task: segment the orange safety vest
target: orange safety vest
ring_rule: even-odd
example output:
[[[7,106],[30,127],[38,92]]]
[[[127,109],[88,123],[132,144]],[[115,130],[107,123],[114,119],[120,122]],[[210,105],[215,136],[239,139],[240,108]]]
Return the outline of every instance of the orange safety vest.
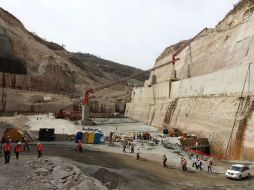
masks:
[[[4,152],[10,152],[11,148],[11,145],[6,143],[3,145],[3,148]]]
[[[42,144],[38,144],[37,147],[37,151],[42,151]]]
[[[15,152],[20,153],[21,151],[21,145],[19,143],[17,146],[16,144],[15,151]]]

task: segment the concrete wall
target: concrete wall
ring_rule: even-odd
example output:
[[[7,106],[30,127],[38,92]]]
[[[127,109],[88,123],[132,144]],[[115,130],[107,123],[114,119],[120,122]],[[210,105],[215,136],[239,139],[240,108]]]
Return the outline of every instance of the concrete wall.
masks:
[[[222,156],[229,156],[233,159],[254,159],[252,155],[253,155],[254,151],[250,149],[248,151],[251,155],[246,155],[246,149],[254,146],[254,141],[250,138],[254,136],[254,135],[251,131],[253,127],[245,125],[244,122],[248,119],[248,115],[253,103],[253,97],[249,98],[245,97],[243,101],[237,97],[197,97],[195,98],[180,98],[177,102],[175,110],[170,123],[170,127],[175,127],[187,132],[193,133],[199,136],[208,138],[211,145],[211,149],[213,153]],[[236,119],[235,126],[234,124],[235,118]],[[240,103],[240,107],[238,111],[238,109]],[[248,130],[251,133],[247,133]],[[245,134],[247,136],[245,139]],[[227,150],[228,143],[229,145]]]
[[[141,121],[142,122],[146,124],[154,126],[158,128],[162,128],[169,123],[165,123],[165,119],[168,112],[168,110],[171,104],[174,100],[172,99],[167,100],[169,101],[154,104],[148,103],[128,103],[126,106],[125,116],[126,116],[135,120]]]
[[[214,95],[219,96],[223,95],[224,96],[230,96],[234,95],[240,96],[244,87],[244,95],[254,95],[254,64],[247,64],[243,65],[231,69],[218,71],[210,74],[200,76],[182,80],[174,82],[172,82],[171,87],[170,97],[173,98],[183,97],[202,96],[209,96]],[[246,79],[245,88],[244,83]]]
[[[127,105],[126,116],[150,125],[160,128],[166,127],[170,128],[174,127],[187,132],[197,134],[198,136],[208,138],[211,143],[211,149],[213,153],[222,156],[229,156],[233,159],[245,159],[254,160],[254,152],[252,148],[254,144],[253,140],[254,136],[254,117],[252,114],[254,110],[252,106],[254,97],[254,64],[247,64],[236,67],[227,70],[223,70],[209,74],[173,82],[166,81],[149,87],[136,88],[133,92],[132,97],[132,102]],[[244,86],[245,78],[246,81],[244,92],[245,99],[239,99]],[[176,104],[172,103],[176,100]],[[249,100],[246,96],[249,95]],[[234,126],[235,119],[236,121]]]
[[[254,160],[254,149],[253,151],[254,143],[253,139],[254,137],[254,128],[253,130],[254,120],[252,107],[254,96],[253,96],[248,99],[246,97],[242,100],[237,97],[225,97],[221,96],[219,97],[193,97],[174,99],[170,99],[164,102],[154,104],[144,103],[131,103],[127,104],[125,115],[129,117],[142,122],[146,124],[161,128],[165,127],[170,128],[176,128],[189,133],[193,133],[201,137],[208,138],[211,145],[211,149],[212,153],[221,156],[230,156],[231,159],[241,159]],[[249,115],[252,115],[251,119],[249,119]],[[238,109],[239,103],[241,108]],[[236,119],[235,126],[234,123],[235,118]],[[247,124],[245,125],[246,120]]]
[[[152,104],[157,102],[166,101],[170,98],[170,83],[169,81],[165,81],[160,83],[150,86],[152,87],[145,86],[147,87],[134,88],[131,95],[132,102],[137,102],[148,103]]]

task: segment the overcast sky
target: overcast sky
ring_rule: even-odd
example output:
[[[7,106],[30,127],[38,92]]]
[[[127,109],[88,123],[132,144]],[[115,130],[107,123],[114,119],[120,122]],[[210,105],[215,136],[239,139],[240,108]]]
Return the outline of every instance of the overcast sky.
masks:
[[[206,27],[213,27],[234,7],[232,6],[240,0],[0,0],[0,6],[11,13],[19,19],[29,31],[34,32],[43,38],[60,44],[64,44],[69,51],[91,53],[104,58],[124,64],[144,69],[153,67],[155,60],[166,47],[181,40],[188,39],[192,37]]]

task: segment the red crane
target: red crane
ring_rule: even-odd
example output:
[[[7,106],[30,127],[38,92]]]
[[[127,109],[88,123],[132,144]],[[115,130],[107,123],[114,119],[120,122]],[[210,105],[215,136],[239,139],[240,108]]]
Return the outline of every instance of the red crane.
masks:
[[[180,59],[175,57],[180,53],[188,46],[201,34],[205,31],[209,30],[207,29],[209,28],[204,28],[204,29],[199,32],[199,33],[189,40],[186,41],[185,45],[178,49],[177,50],[172,56],[172,61],[171,61],[173,65],[173,68],[175,64],[177,60],[178,60]]]

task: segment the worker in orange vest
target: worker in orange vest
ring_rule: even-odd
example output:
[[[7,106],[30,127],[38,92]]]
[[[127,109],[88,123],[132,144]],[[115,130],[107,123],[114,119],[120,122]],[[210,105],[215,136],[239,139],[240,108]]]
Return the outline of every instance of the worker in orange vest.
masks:
[[[42,156],[42,149],[43,147],[41,143],[37,143],[37,146],[38,158],[41,158]]]
[[[21,142],[17,142],[19,143],[15,146],[14,151],[16,154],[16,159],[18,160],[19,159],[19,155],[21,151],[22,147],[21,149]]]
[[[9,163],[10,161],[10,155],[11,149],[11,145],[9,141],[7,141],[3,146],[4,156],[5,160],[5,164]]]

